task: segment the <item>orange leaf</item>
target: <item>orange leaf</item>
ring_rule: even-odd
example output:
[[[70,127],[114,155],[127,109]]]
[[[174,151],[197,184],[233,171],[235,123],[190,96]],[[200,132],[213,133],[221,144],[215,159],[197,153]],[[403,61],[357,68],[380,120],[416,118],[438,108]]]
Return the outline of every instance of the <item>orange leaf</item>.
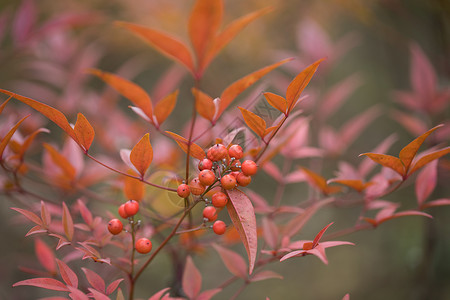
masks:
[[[424,156],[418,160],[410,171],[408,175],[410,175],[424,166],[432,161],[441,157],[449,153],[450,153],[450,147],[446,147],[446,148],[439,150],[433,152]]]
[[[221,33],[216,36],[212,45],[208,49],[203,60],[201,65],[199,65],[199,71],[200,75],[207,67],[214,58],[234,37],[244,28],[250,23],[261,16],[273,10],[270,6],[262,9],[255,12],[250,13],[240,18],[235,20],[226,27]]]
[[[139,180],[128,176],[124,176],[124,193],[127,199],[132,199],[138,201],[142,200],[144,196],[145,191],[145,187],[142,181]],[[138,176],[135,172],[130,169],[130,170],[126,173],[134,176]]]
[[[402,162],[399,158],[389,155],[370,153],[362,153],[364,154],[360,154],[360,156],[364,155],[367,156],[375,162],[385,167],[391,168],[403,177],[405,175],[405,171],[404,166]]]
[[[51,158],[54,163],[61,169],[63,173],[67,178],[68,180],[72,180],[74,179],[76,174],[76,170],[69,161],[54,148],[49,144],[45,143],[43,145],[50,155]]]
[[[57,125],[67,133],[75,142],[79,143],[75,134],[74,130],[73,130],[64,114],[58,110],[52,107],[30,98],[19,95],[6,90],[0,89],[0,92],[11,96],[38,111]]]
[[[299,73],[291,82],[288,87],[286,93],[287,107],[288,105],[287,114],[291,111],[296,101],[300,96],[303,91],[310,81],[312,77],[316,71],[319,65],[324,59],[322,58],[312,64]]]
[[[136,168],[139,172],[142,178],[150,165],[152,161],[153,157],[153,151],[150,142],[149,138],[149,134],[147,132],[141,139],[132,149],[130,155],[130,161]]]
[[[400,159],[403,163],[405,167],[405,174],[408,172],[410,165],[418,150],[428,136],[437,129],[443,126],[442,124],[431,129],[414,140],[406,146],[400,151],[399,156]]]
[[[48,129],[44,128],[40,128],[38,129],[26,137],[26,138],[22,145],[18,154],[20,159],[22,160],[24,156],[26,151],[34,140],[37,134],[43,132],[49,133],[50,132]]]
[[[223,10],[223,4],[221,0],[197,0],[189,19],[188,27],[190,39],[196,53],[198,65],[200,65],[204,58],[204,54],[207,48],[216,34],[222,22]]]
[[[266,67],[260,69],[236,81],[226,88],[221,95],[218,113],[216,117],[216,120],[231,103],[237,96],[265,75],[281,65],[291,60],[292,59],[286,59],[279,62]]]
[[[330,187],[328,186],[326,181],[323,177],[316,173],[304,167],[299,168],[304,172],[305,172],[308,177],[311,181],[312,184],[314,185],[321,191],[326,195],[339,191],[341,189],[335,189],[339,187]]]
[[[155,107],[154,113],[158,123],[156,126],[159,127],[167,118],[170,115],[174,108],[176,104],[178,94],[178,90],[176,90],[158,102]]]
[[[245,123],[258,135],[262,138],[265,136],[266,127],[266,123],[265,122],[262,118],[255,114],[241,107],[238,107],[240,110],[244,118]]]
[[[78,114],[76,123],[74,127],[74,131],[80,144],[84,148],[86,152],[88,151],[93,141],[95,134],[94,130],[91,125],[88,121],[84,116],[83,114],[79,113]]]
[[[276,94],[268,92],[267,92],[263,94],[270,105],[279,110],[280,112],[285,113],[286,113],[287,106],[287,102],[285,98]]]
[[[191,142],[190,147],[189,155],[200,160],[204,158],[205,154],[204,150],[200,146],[195,143]],[[170,135],[177,143],[184,152],[187,153],[188,151],[188,140],[185,138],[172,132],[168,131],[165,132]]]
[[[197,112],[203,117],[208,120],[212,122],[215,114],[215,107],[213,98],[199,90],[195,88],[192,88],[192,94],[194,95],[195,99],[195,104]]]
[[[3,160],[2,155],[3,157],[3,153],[7,145],[11,139],[15,132],[23,121],[28,117],[30,116],[28,115],[23,118],[15,125],[10,130],[2,140],[0,143],[0,160],[1,162]]]
[[[265,131],[264,136],[265,136],[271,132],[279,127],[280,126],[272,126],[270,127],[265,129]]]
[[[227,209],[234,226],[237,230],[247,252],[249,261],[249,274],[253,272],[257,251],[257,231],[256,220],[253,206],[248,196],[236,188],[235,189],[226,191],[230,200],[227,204]]]
[[[62,219],[64,230],[66,236],[69,241],[72,241],[73,236],[74,232],[74,226],[72,218],[70,214],[70,211],[64,201],[63,203],[63,214]]]
[[[130,23],[124,22],[116,22],[116,24],[125,28],[140,37],[164,55],[182,64],[190,71],[194,74],[194,66],[192,58],[189,50],[186,45],[182,42],[162,32],[142,26]]]
[[[0,115],[4,109],[4,108],[8,102],[9,102],[12,97],[11,95],[7,100],[0,105]]]
[[[97,76],[138,107],[151,119],[153,114],[152,109],[152,104],[150,96],[148,95],[146,91],[136,84],[132,82],[121,77],[111,73],[105,72],[95,69],[89,69],[90,73]]]
[[[327,181],[341,184],[349,187],[359,192],[361,192],[365,190],[366,188],[372,184],[374,183],[370,182],[364,183],[360,180],[342,179],[335,179]]]

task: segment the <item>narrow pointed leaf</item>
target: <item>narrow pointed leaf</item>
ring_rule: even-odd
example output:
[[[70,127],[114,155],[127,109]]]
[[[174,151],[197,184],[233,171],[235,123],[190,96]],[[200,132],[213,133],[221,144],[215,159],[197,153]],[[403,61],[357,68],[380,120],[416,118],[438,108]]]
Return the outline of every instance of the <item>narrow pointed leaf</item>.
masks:
[[[204,118],[210,121],[211,122],[213,122],[214,117],[215,113],[215,107],[213,98],[208,95],[205,93],[197,89],[193,88],[192,91],[193,96],[194,94],[195,100],[195,106],[198,113]]]
[[[263,94],[269,104],[278,110],[283,113],[286,113],[287,106],[287,102],[285,98],[276,94],[268,92],[267,92]]]
[[[287,105],[288,107],[287,112],[289,113],[293,107],[294,104],[308,84],[316,71],[319,65],[324,59],[320,59],[309,66],[302,71],[292,80],[287,89],[286,94]]]
[[[198,296],[196,300],[209,300],[215,295],[221,291],[223,289],[217,288],[215,289],[213,289],[204,291]]]
[[[226,267],[232,274],[240,278],[247,278],[247,265],[244,260],[240,255],[233,251],[223,247],[216,244],[213,244],[214,249],[217,251]]]
[[[157,120],[159,126],[164,122],[171,113],[175,107],[177,101],[178,91],[178,89],[167,96],[157,103],[154,110],[154,114]]]
[[[41,220],[37,215],[32,212],[19,208],[11,207],[11,209],[16,211],[23,215],[27,218],[34,223],[38,225],[43,225],[43,224]]]
[[[223,10],[223,4],[221,0],[197,0],[192,11],[189,19],[188,28],[189,36],[193,47],[196,53],[199,64],[204,58],[204,54],[207,48],[216,34],[222,22]]]
[[[204,158],[205,157],[205,153],[202,147],[201,147],[195,143],[191,142],[189,154],[193,157],[198,159],[200,160]],[[184,152],[187,153],[188,151],[188,140],[185,138],[179,135],[169,131],[165,132],[170,135],[177,143]]]
[[[49,210],[48,210],[46,205],[44,201],[41,201],[41,218],[44,225],[46,226],[50,225],[51,221],[51,214]]]
[[[56,259],[57,264],[60,271],[60,274],[62,278],[66,284],[75,288],[78,288],[78,278],[74,271],[67,266],[64,262],[58,259]]]
[[[234,225],[237,230],[247,252],[249,263],[249,274],[251,274],[253,270],[255,262],[257,250],[257,229],[254,209],[250,200],[246,194],[235,188],[235,189],[226,191],[230,200],[227,204],[227,210]]]
[[[88,151],[93,141],[95,134],[94,130],[90,123],[88,121],[83,114],[79,113],[78,114],[76,123],[74,127],[74,131],[80,144],[86,150],[84,151]]]
[[[329,180],[328,183],[338,183],[349,187],[359,192],[361,192],[365,190],[368,186],[372,184],[371,182],[365,183],[358,179],[331,179],[333,180]]]
[[[149,298],[148,300],[161,300],[164,294],[165,294],[171,289],[169,288],[165,288],[161,290],[156,293]]]
[[[431,129],[414,140],[406,146],[400,151],[399,157],[400,159],[403,163],[405,167],[405,175],[408,171],[412,161],[420,147],[428,136],[437,129],[443,126],[442,124]]]
[[[90,299],[85,293],[78,289],[71,286],[67,286],[68,290],[69,288],[70,293],[69,295],[70,299],[75,300],[88,300]]]
[[[151,119],[153,112],[152,104],[151,99],[147,92],[138,85],[119,76],[111,73],[105,72],[95,69],[90,69],[90,73],[91,73],[97,76],[109,85],[139,108]]]
[[[413,167],[410,171],[408,175],[410,175],[424,166],[432,161],[450,153],[450,147],[446,147],[446,148],[432,152],[422,157],[415,163]]]
[[[0,115],[4,109],[6,105],[12,98],[12,97],[11,95],[8,99],[3,102],[0,106]]]
[[[20,159],[23,159],[25,153],[28,149],[34,140],[38,133],[44,132],[46,133],[50,133],[50,131],[48,129],[44,128],[39,128],[32,133],[28,135],[23,143],[21,148],[19,154],[18,153]]]
[[[397,213],[394,214],[388,217],[386,217],[380,220],[378,220],[378,225],[387,221],[393,219],[406,216],[424,216],[432,219],[433,218],[432,216],[428,214],[423,212],[410,210],[411,211],[405,211]]]
[[[245,122],[249,128],[253,130],[256,134],[262,138],[265,136],[266,126],[266,124],[264,120],[260,117],[252,112],[249,111],[241,107],[238,107],[240,110],[243,116]]]
[[[416,178],[415,189],[418,206],[421,207],[426,200],[428,198],[435,188],[437,183],[437,161],[433,161],[433,162],[427,165],[420,173]]]
[[[76,174],[76,170],[67,159],[54,148],[49,144],[45,143],[43,144],[44,148],[48,151],[52,160],[62,171],[67,178],[67,179],[72,180],[75,178]]]
[[[77,138],[73,130],[64,114],[58,110],[52,107],[30,98],[19,95],[6,90],[0,89],[0,92],[9,95],[31,107],[39,112],[49,119],[57,125],[71,137],[72,139],[78,143]]]
[[[402,162],[399,158],[389,155],[382,154],[368,153],[362,153],[364,154],[360,154],[360,156],[364,156],[363,155],[368,157],[375,162],[385,167],[391,168],[393,170],[403,177],[405,174],[405,170],[404,166]]]
[[[64,230],[66,236],[69,241],[72,241],[73,236],[74,232],[74,227],[72,218],[70,214],[70,211],[64,201],[63,203],[63,214],[62,219]]]
[[[202,283],[202,278],[201,274],[194,264],[192,259],[189,255],[187,258],[185,267],[182,279],[182,284],[183,290],[190,299],[195,299],[200,292]]]
[[[194,74],[194,66],[192,57],[189,50],[185,44],[177,39],[168,35],[165,33],[138,25],[130,23],[122,22],[116,22],[116,24],[125,28],[138,36],[148,43],[161,53],[166,56],[182,64],[190,71]]]
[[[312,248],[316,247],[318,244],[320,240],[325,232],[333,223],[332,221],[331,223],[330,223],[319,232],[314,239],[312,243]]]
[[[444,199],[439,199],[431,201],[428,202],[422,205],[422,209],[428,208],[431,207],[441,206],[450,205],[450,199],[446,199],[442,198]]]
[[[30,116],[28,115],[20,120],[17,124],[13,126],[2,140],[0,143],[0,161],[2,161],[2,159],[3,153],[7,145],[11,139],[15,132],[23,121],[28,117]]]
[[[93,222],[93,218],[92,214],[81,199],[78,199],[77,202],[80,213],[84,221],[87,225],[91,225]],[[135,199],[133,198],[128,198],[131,199]]]
[[[61,282],[55,279],[51,278],[32,278],[34,279],[29,279],[17,282],[18,283],[13,284],[13,287],[20,286],[33,286],[51,290],[60,291],[68,291],[68,288]]]
[[[147,132],[141,139],[134,147],[131,151],[130,156],[131,163],[136,167],[142,177],[143,177],[146,171],[150,165],[152,161],[153,157],[153,151],[150,142],[149,138],[149,134]]]
[[[88,288],[88,289],[92,294],[95,300],[110,300],[110,298],[104,294],[92,288]]]
[[[118,287],[120,283],[125,279],[121,278],[119,279],[118,279],[109,284],[106,290],[106,294],[109,295],[113,293]]]
[[[94,289],[103,293],[105,292],[105,283],[103,279],[95,272],[91,270],[86,268],[82,268],[83,272],[84,272],[89,283]]]
[[[42,240],[37,238],[36,240],[35,238],[35,249],[36,255],[40,263],[45,269],[51,273],[55,274],[56,272],[56,265],[55,256],[53,252]]]
[[[283,279],[283,276],[275,272],[268,270],[264,270],[255,274],[250,280],[251,282],[255,282],[270,279]]]
[[[221,95],[220,100],[219,109],[216,120],[237,96],[257,81],[270,72],[281,65],[291,60],[292,59],[286,59],[266,67],[260,69],[236,81],[230,85],[225,89]]]
[[[342,189],[341,188],[336,186],[328,186],[327,181],[323,177],[316,173],[304,167],[301,167],[301,170],[306,174],[309,179],[311,184],[317,188],[325,195],[333,194],[334,193],[338,192]]]

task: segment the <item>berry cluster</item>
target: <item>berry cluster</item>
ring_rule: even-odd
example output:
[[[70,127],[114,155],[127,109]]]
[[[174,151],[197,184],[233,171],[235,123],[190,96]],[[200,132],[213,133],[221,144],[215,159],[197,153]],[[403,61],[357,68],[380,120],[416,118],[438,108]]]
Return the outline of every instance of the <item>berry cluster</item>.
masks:
[[[220,235],[226,232],[226,224],[222,221],[216,221],[217,217],[217,212],[216,208],[222,209],[228,203],[228,197],[223,190],[231,190],[238,186],[247,186],[251,181],[251,176],[257,173],[257,166],[255,162],[251,160],[239,161],[244,155],[242,147],[238,145],[233,145],[227,149],[223,144],[216,144],[208,149],[206,157],[199,162],[198,166],[199,172],[198,176],[192,179],[189,184],[184,183],[179,185],[177,189],[177,193],[181,198],[186,198],[191,195],[203,195],[214,187],[220,187],[222,191],[217,192],[213,194],[211,202],[213,206],[206,206],[203,212],[204,222],[215,222],[212,227],[214,232]]]
[[[125,203],[121,205],[118,210],[119,215],[123,218],[129,220],[130,224],[134,224],[134,215],[138,214],[139,208],[139,203],[134,200],[130,200]],[[135,243],[135,247],[136,251],[142,254],[145,254],[150,252],[152,248],[152,244],[150,240],[146,238],[139,238]],[[116,235],[120,234],[123,230],[123,226],[122,222],[118,219],[111,219],[108,224],[108,229],[111,234]],[[134,226],[132,226],[132,227],[134,231]]]

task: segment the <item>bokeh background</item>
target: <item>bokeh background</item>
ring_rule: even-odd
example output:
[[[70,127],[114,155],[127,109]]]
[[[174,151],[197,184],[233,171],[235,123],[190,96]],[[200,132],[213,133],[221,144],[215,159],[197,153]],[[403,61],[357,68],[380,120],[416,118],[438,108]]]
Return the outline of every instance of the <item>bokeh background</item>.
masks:
[[[450,2],[443,0],[370,0],[366,1],[348,0],[305,1],[301,0],[255,1],[225,0],[225,22],[265,6],[275,5],[274,11],[249,25],[219,56],[206,73],[203,88],[211,95],[219,95],[228,84],[252,71],[286,57],[296,57],[289,67],[274,72],[261,84],[238,99],[243,99],[252,92],[269,91],[283,93],[286,83],[304,67],[321,57],[328,57],[307,91],[311,97],[305,102],[304,110],[311,118],[311,146],[321,146],[318,128],[324,124],[338,129],[349,120],[376,105],[377,112],[363,133],[338,153],[329,153],[323,163],[323,176],[332,178],[340,161],[358,162],[358,154],[371,150],[392,133],[396,133],[397,140],[388,153],[396,155],[402,146],[415,137],[414,126],[405,127],[398,112],[406,112],[422,122],[426,129],[449,120],[448,104],[438,111],[410,110],[396,101],[396,91],[411,91],[412,49],[420,49],[430,62],[437,77],[436,89],[448,95],[444,102],[449,103],[450,54]],[[98,91],[104,88],[103,83],[84,72],[88,68],[93,67],[122,74],[157,95],[155,87],[165,73],[180,87],[179,103],[166,127],[180,130],[189,117],[185,112],[190,110],[190,89],[193,81],[170,61],[124,30],[112,24],[116,20],[124,20],[167,31],[187,41],[186,23],[193,1],[181,0],[72,0],[1,0],[0,5],[0,87],[49,103],[65,112],[73,121],[78,111],[86,111],[102,120],[114,117],[102,115]],[[330,264],[326,266],[313,256],[273,265],[273,269],[284,276],[284,280],[275,279],[250,285],[241,295],[240,299],[331,299],[340,299],[348,292],[352,299],[450,299],[450,207],[431,208],[434,220],[417,217],[404,218],[385,223],[377,229],[355,233],[341,239],[356,243],[355,247],[339,247],[328,250]],[[36,265],[32,239],[23,237],[30,226],[15,222],[11,201],[2,192],[0,204],[0,299],[34,299],[52,294],[37,288],[11,288],[12,284],[29,276],[19,270],[18,266]],[[173,269],[168,258],[162,255],[142,279],[137,295],[141,297],[147,296],[171,284]],[[352,225],[359,214],[359,208],[331,209],[320,212],[301,232],[309,239],[324,225],[334,220],[339,228]],[[195,263],[204,274],[203,287],[212,287],[230,276],[214,251],[195,257]],[[321,116],[320,102],[327,94],[345,81],[347,86],[342,106],[324,120]],[[448,160],[444,159],[439,171],[439,184],[430,199],[447,198],[450,192]],[[401,208],[414,208],[415,198],[413,180],[407,186],[386,199],[403,203]],[[310,190],[304,182],[288,187],[283,202],[292,203],[305,198]],[[270,200],[275,190],[269,176],[261,171],[253,187]],[[136,132],[113,132],[123,136],[123,144],[138,139],[144,131],[142,127],[136,126]],[[213,299],[229,299],[243,282],[235,282]],[[448,142],[448,125],[434,142]],[[118,108],[127,111],[127,102],[116,100]],[[37,124],[46,124],[36,113],[32,116]],[[28,109],[17,104],[17,115]],[[233,249],[245,255],[242,246],[236,245]],[[113,154],[115,149],[104,149],[106,154]],[[307,159],[297,163],[310,164]],[[130,120],[137,117],[127,113]],[[50,135],[43,140],[52,140]]]

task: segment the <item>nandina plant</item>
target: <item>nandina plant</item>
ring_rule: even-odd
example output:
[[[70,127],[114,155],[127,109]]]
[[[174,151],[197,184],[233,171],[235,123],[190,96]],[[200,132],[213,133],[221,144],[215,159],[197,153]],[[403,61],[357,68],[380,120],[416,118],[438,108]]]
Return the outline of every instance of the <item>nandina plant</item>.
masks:
[[[233,104],[237,97],[270,72],[290,62],[289,58],[261,68],[233,82],[216,98],[207,94],[203,82],[206,70],[223,48],[248,24],[270,12],[272,8],[265,8],[236,19],[222,29],[223,3],[219,0],[197,0],[191,12],[187,28],[191,47],[179,39],[158,30],[126,22],[117,22],[118,26],[141,38],[159,52],[183,66],[192,76],[191,99],[178,100],[179,89],[171,90],[156,103],[142,87],[118,75],[97,69],[88,69],[89,73],[101,80],[131,102],[131,110],[139,119],[139,130],[146,131],[127,146],[132,150],[116,148],[105,132],[116,129],[105,125],[97,114],[78,113],[73,126],[63,112],[40,101],[4,89],[0,90],[6,97],[0,107],[0,113],[11,106],[10,102],[19,101],[44,116],[60,129],[52,129],[51,140],[55,142],[61,129],[65,136],[62,149],[52,143],[43,143],[43,161],[39,163],[27,156],[39,133],[50,131],[45,128],[22,129],[33,116],[25,116],[2,133],[0,147],[0,164],[6,175],[3,188],[14,204],[13,209],[33,226],[24,236],[35,239],[35,250],[41,269],[23,268],[35,277],[14,283],[15,288],[27,285],[60,292],[72,299],[134,299],[137,287],[148,285],[140,279],[145,272],[158,272],[150,267],[157,256],[166,251],[172,255],[174,264],[179,261],[183,262],[172,286],[161,286],[156,294],[138,295],[150,299],[210,299],[239,279],[243,283],[234,293],[234,299],[253,282],[284,277],[267,268],[272,264],[313,255],[328,265],[325,249],[354,243],[337,239],[352,232],[374,228],[389,220],[407,216],[433,217],[424,210],[433,206],[450,205],[450,198],[427,201],[437,183],[438,159],[450,152],[450,147],[432,147],[419,154],[419,149],[442,125],[424,129],[395,156],[384,154],[393,142],[388,139],[373,151],[361,154],[366,159],[358,165],[342,165],[336,178],[326,179],[319,168],[306,167],[305,163],[294,165],[300,158],[322,158],[342,152],[347,145],[337,143],[336,135],[323,134],[321,149],[307,146],[308,119],[299,107],[306,97],[302,94],[326,58],[314,61],[292,76],[284,93],[265,91],[261,97],[277,114],[277,118],[269,120],[256,112],[253,98],[238,106]],[[361,208],[353,226],[332,231],[333,219],[318,227],[316,236],[304,236],[301,230],[324,207],[343,207],[355,205]],[[202,251],[216,251],[231,275],[207,290],[201,287],[204,274],[195,266],[193,257]],[[418,205],[413,209],[400,209],[400,203],[382,199],[414,179]],[[283,203],[286,185],[305,182],[314,190],[309,197],[300,195],[297,203]],[[166,123],[177,105],[191,112],[190,120],[182,130],[165,130]],[[272,200],[252,189],[261,172],[267,173],[272,179],[276,195]],[[372,110],[343,130],[342,136],[351,140],[378,114]],[[134,138],[136,125],[125,120],[116,126]],[[162,209],[153,203],[158,192],[166,201],[162,206],[177,205],[176,209]],[[247,254],[246,259],[230,248],[238,239]],[[70,267],[75,259],[95,263],[81,268]],[[99,275],[106,267],[115,279],[108,283]],[[43,185],[50,190],[41,195],[32,189],[33,185]],[[413,47],[414,60],[426,61],[418,48]],[[274,158],[280,158],[284,166],[280,169]],[[381,164],[381,169],[371,176],[374,167]],[[238,111],[240,123],[233,118]]]

